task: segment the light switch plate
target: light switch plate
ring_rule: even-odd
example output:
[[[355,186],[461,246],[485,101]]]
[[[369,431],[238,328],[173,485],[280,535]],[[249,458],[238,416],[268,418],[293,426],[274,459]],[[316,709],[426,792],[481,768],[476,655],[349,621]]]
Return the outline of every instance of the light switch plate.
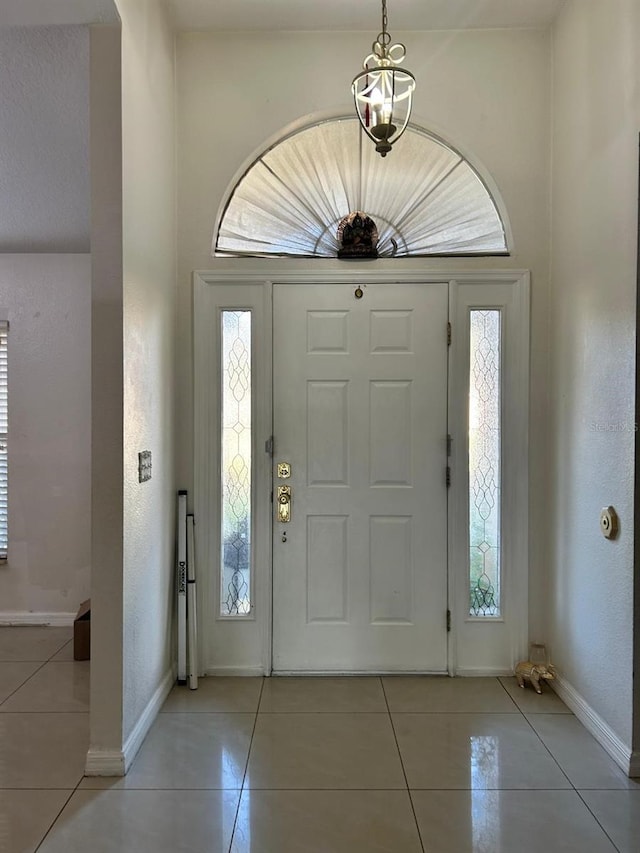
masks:
[[[150,480],[152,475],[152,456],[151,451],[148,450],[139,452],[138,456],[139,458],[139,465],[138,474],[140,483]]]

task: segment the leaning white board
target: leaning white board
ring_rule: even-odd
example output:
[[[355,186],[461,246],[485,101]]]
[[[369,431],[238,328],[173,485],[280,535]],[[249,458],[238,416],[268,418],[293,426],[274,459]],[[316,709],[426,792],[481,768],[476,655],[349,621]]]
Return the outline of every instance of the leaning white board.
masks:
[[[193,690],[198,688],[197,643],[197,620],[196,571],[194,525],[194,517],[191,513],[186,516],[187,528],[187,617],[188,639],[188,669],[189,687]]]
[[[186,526],[187,504],[187,492],[182,490],[178,492],[177,547],[177,570],[176,574],[177,588],[178,653],[178,668],[177,679],[179,684],[186,684],[187,658],[187,627],[186,623],[187,611],[187,531]]]

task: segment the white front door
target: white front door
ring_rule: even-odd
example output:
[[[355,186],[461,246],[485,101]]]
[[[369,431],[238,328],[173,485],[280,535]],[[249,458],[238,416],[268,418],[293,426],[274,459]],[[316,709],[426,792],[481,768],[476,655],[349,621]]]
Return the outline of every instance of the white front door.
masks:
[[[357,289],[355,284],[280,284],[273,287],[274,474],[273,665],[274,672],[445,672],[447,668],[447,503],[446,486],[448,289],[446,284],[374,284]],[[291,519],[286,523],[278,519],[278,486],[291,489]],[[278,476],[278,463],[289,463],[290,477]]]

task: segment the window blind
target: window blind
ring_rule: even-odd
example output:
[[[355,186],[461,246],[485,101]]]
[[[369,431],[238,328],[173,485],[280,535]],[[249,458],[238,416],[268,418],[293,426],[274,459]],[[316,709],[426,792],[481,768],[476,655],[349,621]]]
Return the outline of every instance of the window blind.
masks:
[[[0,561],[6,561],[8,554],[8,337],[9,323],[0,321]]]

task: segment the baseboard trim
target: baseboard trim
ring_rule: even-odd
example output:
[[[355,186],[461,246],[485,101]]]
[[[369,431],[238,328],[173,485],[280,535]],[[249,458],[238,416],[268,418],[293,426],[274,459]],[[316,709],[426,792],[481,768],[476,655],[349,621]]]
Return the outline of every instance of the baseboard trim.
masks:
[[[85,768],[85,776],[124,776],[128,771],[135,757],[175,682],[175,672],[173,666],[166,674],[139,718],[132,731],[126,739],[122,750],[105,751],[101,750],[88,750]]]
[[[124,773],[128,771],[135,757],[175,682],[175,674],[172,666],[167,672],[126,740],[123,749],[125,766]]]
[[[626,774],[630,776],[634,775],[633,760],[633,754],[631,750],[589,704],[579,692],[564,678],[559,677],[553,682],[547,682],[604,749],[621,769]],[[635,769],[636,776],[640,773],[640,763]],[[636,753],[636,760],[640,758],[640,754]]]
[[[61,612],[54,613],[23,611],[6,611],[0,613],[0,626],[36,626],[59,627],[72,627],[76,614],[75,612],[71,613]]]
[[[445,671],[430,671],[386,670],[315,670],[311,671],[303,670],[286,670],[274,670],[272,673],[273,677],[293,677],[297,676],[306,677],[377,677],[386,676],[390,677],[397,676],[434,676],[445,677],[449,674]]]
[[[125,775],[125,760],[123,751],[111,751],[95,750],[89,749],[85,764],[85,776],[109,776],[116,777]]]
[[[263,668],[260,666],[242,666],[238,667],[228,666],[210,666],[205,669],[204,676],[222,676],[245,677],[257,677],[265,675]]]
[[[455,676],[460,677],[500,677],[513,676],[514,672],[513,668],[488,667],[466,668],[457,668],[455,672]]]

